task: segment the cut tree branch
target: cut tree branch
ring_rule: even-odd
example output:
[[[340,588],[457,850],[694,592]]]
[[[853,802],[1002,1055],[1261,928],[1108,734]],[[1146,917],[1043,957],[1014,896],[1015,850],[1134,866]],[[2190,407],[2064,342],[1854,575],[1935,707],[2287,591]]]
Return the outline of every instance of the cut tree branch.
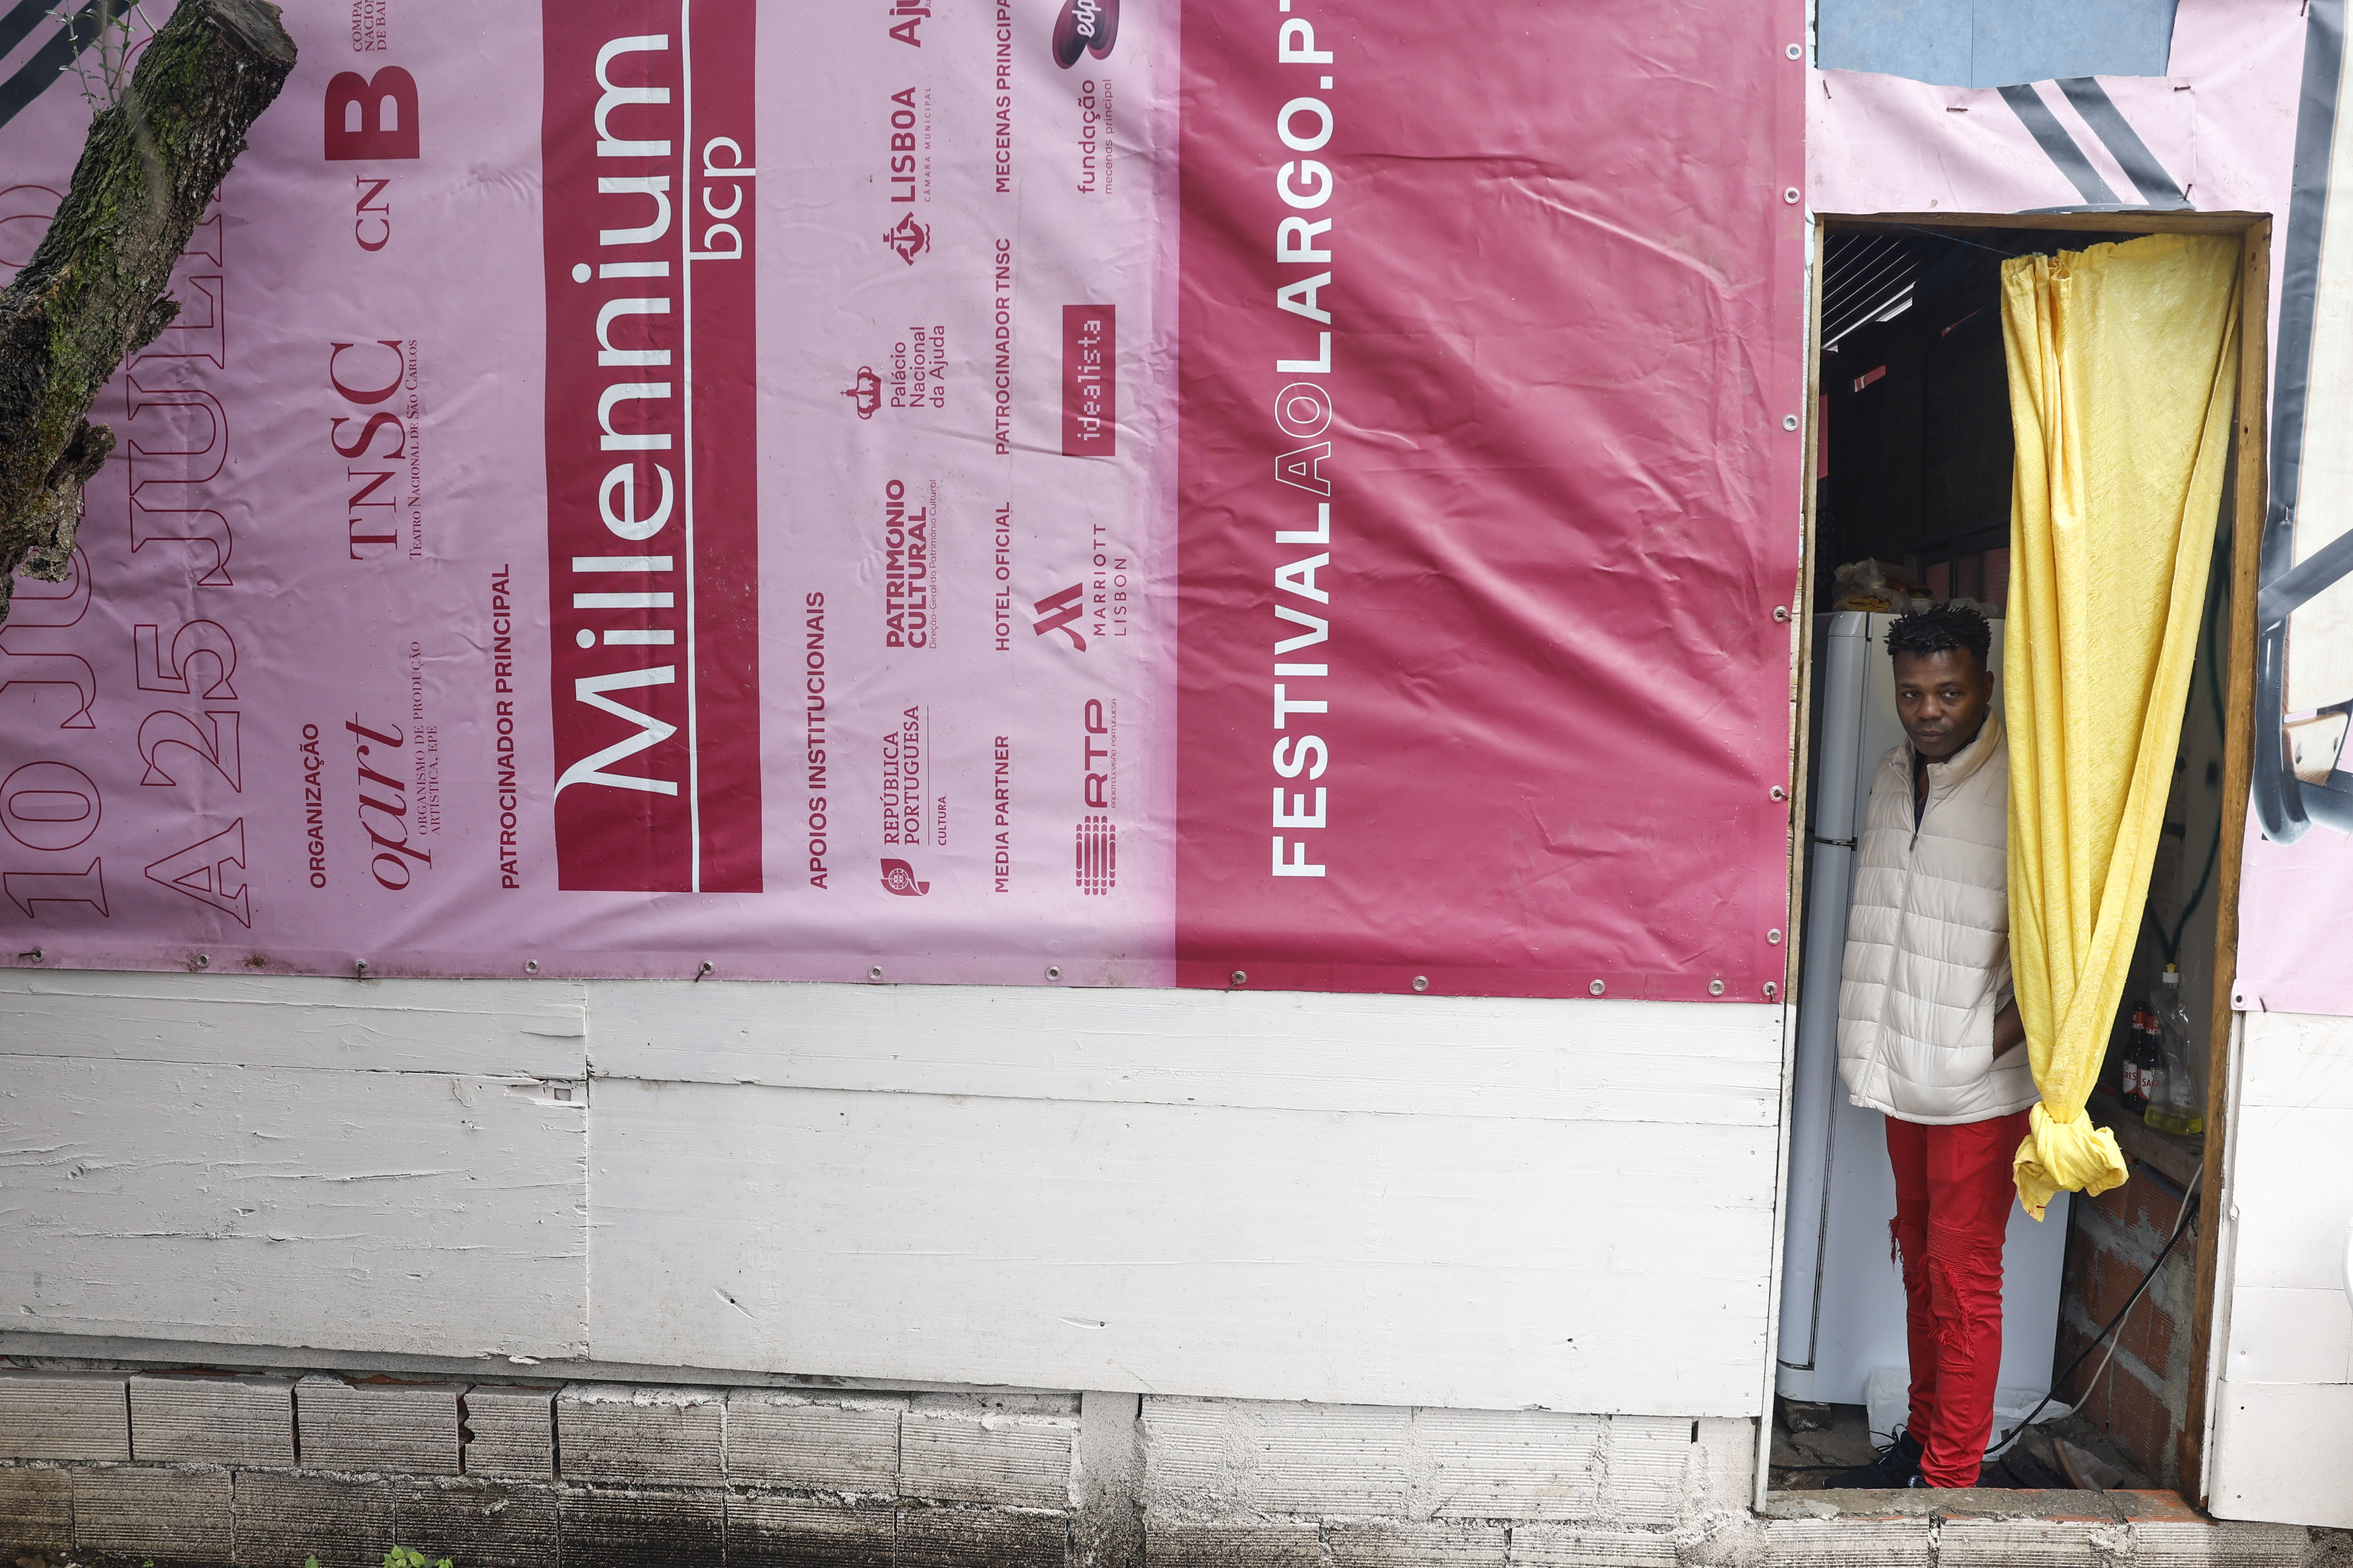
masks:
[[[177,303],[164,297],[174,263],[244,145],[248,128],[276,97],[296,61],[296,48],[269,0],[185,0],[143,51],[121,103],[96,114],[69,190],[31,260],[0,295],[0,621],[4,623],[16,572],[56,582],[66,575],[81,509],[83,487],[115,447],[113,432],[86,417],[94,401],[128,353],[153,342],[177,313]]]

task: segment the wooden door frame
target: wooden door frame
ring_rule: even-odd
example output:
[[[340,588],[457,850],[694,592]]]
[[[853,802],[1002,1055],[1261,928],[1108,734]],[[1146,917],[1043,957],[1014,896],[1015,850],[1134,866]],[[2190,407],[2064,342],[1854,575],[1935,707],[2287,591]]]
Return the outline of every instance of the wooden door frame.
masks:
[[[1812,590],[1816,569],[1821,270],[1831,234],[1943,235],[1974,228],[2233,235],[2242,240],[2241,300],[2227,648],[2224,754],[2212,1006],[2209,1032],[2201,1209],[2198,1228],[2188,1405],[2182,1415],[2178,1458],[2185,1491],[2203,1506],[2209,1495],[2205,1446],[2211,1396],[2226,1139],[2239,928],[2238,905],[2253,754],[2255,622],[2261,546],[2267,502],[2268,382],[2272,217],[2247,212],[2163,212],[2133,208],[2101,212],[1817,214],[1813,228],[1807,319],[1801,562],[1794,602],[1796,630],[1789,943],[1783,986],[1791,1038],[1799,996],[1807,798]],[[1764,1440],[1759,1443],[1758,1497],[1766,1490],[1778,1327],[1768,1307]],[[1778,1302],[1782,1259],[1778,1228],[1767,1300]],[[1786,1141],[1795,1069],[1785,1054],[1783,1119]],[[1780,1181],[1786,1201],[1788,1151],[1784,1148]],[[1776,1226],[1787,1225],[1783,1203],[1776,1203]]]

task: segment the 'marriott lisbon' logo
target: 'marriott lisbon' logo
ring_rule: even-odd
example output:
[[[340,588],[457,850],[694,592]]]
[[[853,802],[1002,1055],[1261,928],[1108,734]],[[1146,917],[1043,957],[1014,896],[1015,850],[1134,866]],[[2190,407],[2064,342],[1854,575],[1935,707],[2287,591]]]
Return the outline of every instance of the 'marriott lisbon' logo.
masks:
[[[1052,53],[1057,64],[1066,70],[1075,65],[1083,51],[1100,59],[1109,57],[1114,45],[1118,29],[1121,0],[1065,0],[1052,33]]]
[[[841,391],[841,395],[853,401],[859,418],[870,419],[881,405],[881,382],[878,374],[870,366],[861,365],[856,374],[853,385]]]
[[[883,235],[884,243],[911,267],[917,257],[929,248],[930,237],[928,228],[915,221],[911,214],[906,214]]]

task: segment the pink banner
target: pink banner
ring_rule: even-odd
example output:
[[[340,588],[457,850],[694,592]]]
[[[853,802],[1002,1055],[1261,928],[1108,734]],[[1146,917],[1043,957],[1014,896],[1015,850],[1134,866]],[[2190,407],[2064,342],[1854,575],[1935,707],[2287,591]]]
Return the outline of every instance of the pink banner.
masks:
[[[1797,568],[1802,282],[1800,6],[1489,8],[1481,26],[1395,1],[1260,14],[1094,0],[761,8],[745,0],[585,0],[531,12],[394,0],[332,26],[292,15],[302,58],[175,275],[183,315],[100,400],[122,443],[90,497],[71,580],[24,582],[0,642],[0,919],[23,963],[274,971],[1270,986],[1757,1000],[1778,973],[1786,914],[1788,626]],[[69,175],[89,112],[69,84],[40,92],[6,125],[0,265],[22,265]]]

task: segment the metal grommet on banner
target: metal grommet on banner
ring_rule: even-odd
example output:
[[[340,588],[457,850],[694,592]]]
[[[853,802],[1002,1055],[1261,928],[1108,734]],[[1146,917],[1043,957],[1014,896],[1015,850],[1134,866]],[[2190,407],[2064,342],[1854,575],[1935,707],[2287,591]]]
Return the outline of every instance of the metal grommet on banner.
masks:
[[[1781,942],[1783,933],[1779,928],[1768,930],[1767,939],[1769,944],[1778,944]]]
[[[199,953],[194,956],[194,968],[200,970],[209,969],[209,954]]]
[[[883,975],[883,971],[880,966],[870,967],[868,978],[871,981],[881,981]]]
[[[1062,974],[1059,966],[1050,966],[1045,970],[1048,980],[1059,980]]]
[[[1777,982],[1766,982],[1762,988],[1765,998],[1769,1001],[1777,996],[1779,988]]]
[[[1784,787],[1777,784],[1771,787],[1769,794],[1770,798],[1775,801],[1785,801],[1788,797],[1788,793]]]
[[[535,974],[538,971],[539,965],[536,960],[527,960],[523,967],[526,973]]]
[[[368,965],[365,960],[355,960],[353,967],[355,978],[364,980],[368,969]]]
[[[1588,988],[1589,994],[1598,997],[1603,995],[1606,990],[1606,984],[1602,980],[1597,979],[1590,982]]]
[[[1793,43],[1786,47],[1785,52],[1786,58],[1794,61],[1803,58],[1803,47],[1799,44]]]
[[[1785,203],[1794,205],[1801,200],[1801,193],[1797,186],[1786,187],[1783,195]]]
[[[26,959],[37,963],[42,962],[45,956],[45,950],[37,946],[33,949],[18,953],[19,959]]]
[[[1416,975],[1412,982],[1412,988],[1417,992],[1424,992],[1428,990],[1430,982],[1426,975]]]
[[[1247,984],[1247,973],[1239,969],[1231,973],[1230,984],[1234,986],[1240,986]]]
[[[1773,614],[1773,618],[1778,623],[1787,623],[1792,619],[1789,607],[1783,605],[1776,605]]]
[[[1724,982],[1720,978],[1710,981],[1708,987],[1708,992],[1711,996],[1721,996],[1725,992],[1725,986]]]
[[[1798,430],[1799,423],[1798,416],[1793,414],[1785,416],[1782,424],[1785,431],[1794,432]]]

